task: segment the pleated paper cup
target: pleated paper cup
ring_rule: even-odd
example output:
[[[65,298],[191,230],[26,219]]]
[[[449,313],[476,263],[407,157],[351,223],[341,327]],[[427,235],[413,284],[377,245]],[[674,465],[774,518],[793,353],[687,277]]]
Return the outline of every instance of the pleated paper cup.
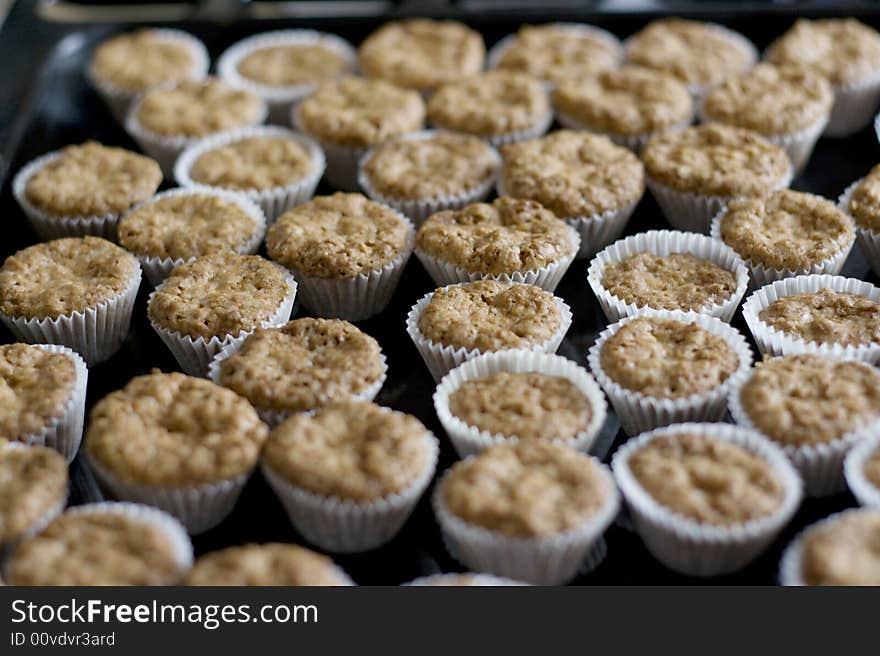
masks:
[[[407,317],[406,324],[407,332],[417,348],[425,363],[435,380],[439,381],[445,374],[467,360],[474,358],[482,354],[480,350],[441,344],[425,337],[418,326],[421,315],[432,299],[434,291],[423,296],[411,309]],[[572,314],[568,305],[560,297],[554,297],[560,316],[560,326],[549,339],[526,350],[544,353],[555,353],[565,336],[572,322]],[[447,285],[444,289],[457,285]]]
[[[338,553],[356,553],[378,548],[395,537],[409,517],[434,475],[440,446],[435,437],[429,433],[425,437],[426,462],[423,471],[402,491],[371,501],[355,501],[335,496],[325,496],[314,493],[291,482],[275,471],[263,460],[261,467],[264,476],[284,507],[294,528],[308,541],[323,550]]]
[[[163,28],[151,28],[151,32],[155,34],[163,41],[185,47],[191,55],[193,61],[191,70],[186,78],[192,80],[203,80],[207,75],[210,64],[210,58],[206,48],[202,41],[182,30]],[[98,77],[90,65],[86,73],[89,82],[98,93],[106,104],[117,121],[124,123],[132,103],[139,93],[133,91],[120,88]]]
[[[880,275],[880,233],[877,233],[870,229],[862,227],[855,223],[856,240],[862,253],[868,262],[875,274]],[[853,194],[855,190],[865,179],[861,178],[848,186],[838,199],[838,207],[848,215],[852,217],[849,205]]]
[[[738,255],[721,241],[700,234],[665,230],[654,230],[631,236],[615,242],[596,255],[588,268],[587,280],[610,323],[625,317],[635,316],[655,309],[627,302],[608,291],[602,283],[607,266],[612,263],[618,263],[638,253],[647,253],[657,256],[685,253],[710,262],[734,274],[737,286],[732,295],[722,303],[711,303],[699,309],[698,313],[718,318],[726,322],[730,321],[748,288],[748,270]]]
[[[729,392],[749,375],[752,362],[752,353],[750,347],[741,333],[721,320],[703,315],[678,311],[653,310],[639,316],[674,320],[688,324],[692,323],[723,339],[738,357],[739,364],[736,370],[718,386],[706,391],[679,398],[658,398],[627,389],[611,378],[602,366],[601,355],[605,343],[625,325],[640,317],[629,317],[609,326],[600,334],[588,353],[587,362],[598,383],[605,392],[617,415],[624,432],[632,436],[648,430],[672,424],[690,421],[722,421],[726,415]]]
[[[447,550],[460,562],[470,569],[537,585],[559,585],[570,581],[585,567],[590,571],[601,562],[600,554],[604,552],[603,533],[612,522],[620,507],[620,496],[608,469],[593,458],[602,479],[603,502],[597,512],[572,529],[546,537],[514,537],[467,522],[457,516],[447,507],[442,494],[443,482],[449,474],[449,469],[435,488],[432,497],[432,504]],[[603,545],[598,551],[596,545]]]
[[[614,476],[633,518],[636,530],[653,556],[669,569],[691,576],[710,577],[736,572],[750,563],[773,542],[795,513],[802,499],[802,488],[799,476],[780,449],[753,431],[728,424],[708,423],[685,423],[645,433],[625,443],[616,453],[612,462]],[[629,461],[635,453],[656,438],[689,433],[701,435],[734,444],[761,458],[770,465],[784,488],[784,496],[778,508],[771,514],[739,524],[728,526],[707,525],[679,514],[657,502],[640,484],[630,469]]]
[[[220,78],[232,86],[250,91],[261,97],[268,105],[268,122],[280,125],[287,125],[292,107],[311,93],[319,86],[319,81],[281,86],[268,85],[243,76],[239,70],[239,64],[247,57],[257,51],[268,48],[290,46],[319,46],[331,50],[340,56],[344,63],[344,69],[339,75],[350,74],[357,71],[357,53],[353,46],[347,41],[336,35],[307,29],[289,29],[266,32],[246,38],[234,44],[221,54],[217,61],[217,73]]]
[[[168,197],[189,196],[214,196],[235,204],[244,212],[255,220],[256,224],[254,231],[246,243],[235,252],[242,254],[253,254],[257,252],[266,232],[266,218],[261,209],[242,194],[216,188],[201,186],[177,188],[157,194],[144,204],[140,205],[136,209]],[[176,266],[191,261],[197,257],[185,258],[175,258],[150,256],[134,253],[138,259],[145,275],[150,283],[154,288],[161,284]]]
[[[874,363],[880,360],[880,343],[876,343],[844,346],[837,343],[823,343],[805,340],[797,336],[772,327],[759,318],[759,314],[770,305],[781,298],[799,294],[815,293],[824,288],[839,292],[861,295],[880,304],[880,289],[860,280],[838,276],[824,275],[803,275],[770,283],[752,293],[742,305],[742,314],[761,354],[765,356],[771,356],[810,353],[841,359],[851,359]]]
[[[569,114],[557,109],[556,117],[559,124],[566,129],[582,131],[587,131],[605,136],[612,140],[615,144],[625,147],[638,154],[651,139],[659,135],[682,130],[691,125],[692,121],[691,116],[686,120],[661,130],[639,134],[624,134],[604,131],[588,126]]]
[[[369,150],[369,146],[361,146],[336,143],[309,132],[301,118],[299,110],[299,104],[295,104],[290,112],[289,121],[298,132],[308,136],[319,145],[324,154],[326,166],[323,176],[324,181],[335,190],[350,192],[359,192],[358,173],[360,161]]]
[[[548,109],[547,113],[538,119],[534,125],[527,128],[491,135],[485,137],[486,141],[492,146],[499,149],[501,146],[529,139],[541,137],[548,131],[554,120],[554,113],[552,109]]]
[[[460,457],[464,458],[470,455],[477,455],[490,446],[504,442],[518,440],[517,436],[489,432],[468,424],[452,413],[449,407],[449,397],[469,381],[502,372],[520,373],[533,372],[564,378],[573,384],[590,403],[591,413],[588,425],[569,439],[559,441],[584,453],[589,452],[605,422],[607,405],[601,389],[589,373],[572,361],[560,356],[525,350],[513,350],[483,354],[466,361],[445,375],[437,387],[433,397],[435,411],[445,431]]]
[[[196,182],[191,177],[192,167],[203,154],[232,143],[254,137],[267,137],[280,138],[292,141],[299,145],[308,153],[311,163],[311,169],[303,178],[288,185],[264,189],[240,190],[250,201],[260,207],[270,226],[282,214],[293,207],[311,199],[326,167],[326,162],[323,152],[316,142],[309,137],[281,127],[271,126],[253,126],[208,137],[199,141],[185,149],[175,163],[174,176],[177,183],[183,187],[205,187],[203,183]],[[222,190],[221,187],[208,186],[213,189]]]
[[[880,508],[880,487],[868,479],[865,473],[865,466],[870,458],[880,452],[880,431],[876,426],[874,432],[858,442],[849,452],[844,461],[844,475],[848,487],[860,504],[867,507]]]
[[[859,81],[834,87],[834,102],[828,123],[822,136],[833,138],[845,137],[853,134],[868,126],[874,117],[880,98],[880,69]]]

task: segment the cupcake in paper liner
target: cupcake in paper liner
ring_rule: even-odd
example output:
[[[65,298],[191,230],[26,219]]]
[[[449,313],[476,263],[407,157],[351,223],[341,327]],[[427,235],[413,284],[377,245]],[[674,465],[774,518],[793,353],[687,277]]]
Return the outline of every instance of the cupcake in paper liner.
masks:
[[[185,149],[201,139],[231,130],[263,123],[267,114],[267,104],[257,95],[247,90],[234,88],[214,77],[196,81],[187,80],[150,89],[133,102],[125,121],[125,129],[143,151],[157,161],[166,177],[172,177],[176,160]]]
[[[125,387],[103,398],[92,410],[85,440],[85,448],[90,467],[103,487],[116,498],[157,507],[178,518],[191,534],[201,533],[219,524],[231,511],[256,464],[269,431],[250,404],[235,393],[205,380],[176,373],[168,374],[154,373],[132,379]],[[175,424],[169,428],[169,418]]]
[[[106,360],[118,351],[127,335],[133,307],[141,279],[141,269],[135,257],[108,241],[97,236],[63,238],[30,246],[7,258],[0,270],[0,319],[17,339],[30,343],[63,345],[77,351],[89,365]]]
[[[796,512],[802,497],[801,480],[781,450],[753,431],[740,427],[715,423],[685,423],[644,433],[624,444],[611,461],[615,479],[633,518],[636,530],[653,556],[669,569],[691,576],[710,577],[736,572],[750,563],[770,545]],[[714,480],[710,491],[701,486],[684,473],[700,467]]]
[[[370,200],[360,194],[338,192],[330,196],[320,196],[283,214],[267,233],[267,250],[269,257],[291,271],[299,285],[301,303],[317,316],[358,321],[381,313],[390,302],[413,248],[414,229],[408,218],[392,208]]]
[[[587,359],[590,369],[614,408],[623,429],[630,436],[647,430],[684,421],[722,421],[726,413],[728,393],[737,383],[747,376],[752,363],[752,352],[743,335],[717,318],[677,311],[650,311],[638,316],[626,318],[605,328],[589,351]]]
[[[861,280],[828,275],[803,275],[776,281],[753,292],[742,305],[742,314],[761,354],[767,356],[812,353],[843,359],[855,359],[873,363],[880,359],[880,289]]]
[[[261,209],[242,194],[208,187],[174,188],[158,194],[124,216],[119,225],[119,243],[137,257],[148,280],[155,287],[161,284],[175,267],[203,255],[226,252],[245,254],[256,254],[266,232],[266,219]]]
[[[169,277],[148,297],[147,314],[152,326],[175,357],[186,374],[205,377],[211,359],[229,344],[240,342],[258,328],[283,325],[289,319],[297,292],[297,284],[291,275],[279,266],[255,255],[240,255],[226,252],[203,256],[174,268]]]
[[[442,573],[419,577],[401,585],[419,587],[450,587],[467,586],[488,587],[511,586],[522,586],[527,584],[509,579],[486,574],[468,572],[466,573]]]
[[[659,135],[648,142],[642,153],[647,179],[647,185],[669,223],[677,229],[703,233],[708,233],[712,218],[732,199],[745,196],[759,196],[788,186],[793,176],[793,167],[784,149],[751,130],[717,123],[707,123],[674,132]],[[705,162],[713,162],[710,167]]]
[[[734,251],[721,242],[700,234],[663,230],[640,233],[615,242],[596,255],[588,268],[587,280],[609,321],[613,322],[628,316],[635,316],[650,310],[677,310],[708,315],[729,323],[748,287],[748,270]]]
[[[292,125],[319,143],[326,156],[325,181],[334,188],[345,191],[358,191],[358,166],[361,159],[370,148],[392,138],[422,129],[426,113],[425,102],[417,91],[402,89],[383,80],[346,77],[322,83],[316,91],[296,106],[291,113]]]
[[[409,517],[434,474],[439,450],[437,439],[414,417],[366,402],[349,400],[335,402],[313,413],[295,415],[274,429],[263,452],[262,472],[285,508],[292,524],[308,541],[325,550],[341,553],[363,552],[383,545],[395,536]]]
[[[406,329],[435,380],[439,381],[445,374],[465,361],[483,353],[516,349],[555,354],[571,324],[572,316],[569,306],[561,299],[535,286],[517,283],[505,283],[493,280],[481,280],[475,282],[444,286],[422,297],[411,309],[406,319]]]
[[[850,215],[855,223],[856,241],[859,247],[875,274],[880,273],[880,199],[880,166],[875,166],[867,176],[851,184],[838,199],[838,204],[840,209]]]
[[[434,214],[421,225],[416,235],[416,255],[435,283],[440,286],[460,282],[471,282],[482,279],[532,284],[550,292],[554,291],[580,249],[580,238],[576,230],[560,221],[555,215],[535,201],[499,198],[490,203],[474,203],[458,211],[450,210]]]
[[[436,487],[431,501],[447,547],[457,560],[473,570],[540,585],[560,585],[574,578],[592,553],[619,509],[620,500],[610,472],[595,459],[553,441],[527,439],[493,445],[478,456],[471,456],[449,468]],[[527,475],[532,493],[527,499],[518,489]]]
[[[311,199],[325,169],[325,157],[319,146],[311,138],[284,128],[271,125],[245,128],[203,139],[185,150],[177,160],[174,171],[175,179],[182,187],[202,186],[242,193],[260,208],[270,224],[286,211]]]
[[[119,219],[123,214],[152,196],[162,182],[162,173],[158,164],[150,158],[116,147],[109,147],[90,141],[48,153],[30,162],[17,173],[12,184],[13,195],[40,239],[45,240],[69,236],[95,235],[115,241]]]
[[[123,122],[132,103],[136,96],[152,87],[181,80],[200,80],[205,78],[208,72],[210,60],[207,50],[201,41],[188,33],[177,29],[148,28],[113,37],[100,44],[93,55],[86,73],[89,82],[97,91],[118,121]]]
[[[856,233],[851,218],[831,202],[819,196],[785,189],[760,198],[743,198],[732,201],[716,215],[711,224],[710,237],[726,244],[743,259],[749,270],[752,289],[777,280],[808,274],[824,274],[835,275],[841,271],[854,242]]]
[[[81,505],[66,510],[37,535],[21,543],[11,558],[4,563],[4,578],[10,585],[31,586],[168,586],[177,584],[193,564],[193,548],[185,529],[175,518],[164,512],[141,504],[122,502],[105,502]]]
[[[371,149],[360,159],[357,183],[371,199],[394,208],[408,217],[418,226],[429,216],[444,210],[458,210],[472,203],[484,200],[493,189],[502,160],[494,148],[475,136],[442,131],[427,130],[397,137]]]
[[[861,506],[880,508],[880,430],[875,429],[871,435],[862,440],[850,450],[844,462],[844,473],[847,485]]]
[[[587,257],[620,235],[644,192],[644,169],[637,157],[630,150],[615,144],[606,137],[581,131],[559,130],[539,139],[531,139],[502,147],[503,168],[496,187],[498,195],[537,201],[577,230],[582,238],[578,257]]]
[[[859,508],[836,513],[808,527],[795,537],[783,554],[780,565],[779,578],[782,586],[830,586],[834,585],[855,586],[859,585],[876,586],[880,584],[876,566],[876,545],[880,529],[880,511],[876,508]]]
[[[385,357],[377,341],[347,321],[335,319],[299,318],[277,328],[259,329],[242,342],[228,345],[211,362],[207,376],[215,383],[231,389],[251,402],[263,421],[274,428],[292,414],[314,411],[336,400],[351,399],[368,402],[374,400],[386,380],[388,368]]]
[[[565,357],[530,351],[502,351],[481,355],[466,361],[446,375],[438,385],[433,397],[435,410],[440,422],[460,457],[478,454],[494,444],[529,438],[559,442],[585,453],[589,452],[605,422],[607,408],[603,393],[591,375],[584,369]]]
[[[291,29],[266,32],[249,37],[237,42],[221,54],[217,61],[217,75],[234,87],[249,90],[265,100],[269,109],[268,122],[287,125],[292,107],[313,92],[322,81],[354,73],[357,67],[356,51],[350,43],[335,35],[306,29]]]

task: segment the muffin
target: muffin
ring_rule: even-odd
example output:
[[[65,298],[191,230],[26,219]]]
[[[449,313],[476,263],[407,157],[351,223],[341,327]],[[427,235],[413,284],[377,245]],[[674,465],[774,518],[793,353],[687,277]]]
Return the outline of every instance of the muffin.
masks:
[[[816,142],[828,123],[834,98],[832,87],[822,75],[808,68],[791,64],[760,64],[748,73],[728,80],[711,91],[703,101],[699,112],[705,120],[754,130],[771,142],[784,148],[792,162],[796,172],[801,171],[808,161]]]
[[[750,563],[772,543],[797,510],[802,495],[800,478],[780,449],[751,430],[726,424],[687,423],[648,432],[629,441],[616,452],[612,462],[615,479],[633,517],[636,530],[653,556],[670,569],[692,576],[710,577],[736,572]]]
[[[836,275],[842,267],[854,243],[855,233],[851,219],[833,203],[816,195],[785,189],[759,197],[733,200],[713,220],[710,232],[713,238],[721,240],[738,254],[749,268],[752,285],[758,287],[783,278],[806,274],[825,274]]]
[[[81,441],[88,371],[82,357],[64,346],[14,343],[0,346],[0,436],[6,440],[55,449],[69,461],[73,460]]]
[[[370,198],[395,208],[418,224],[430,215],[443,210],[456,210],[486,198],[495,182],[501,161],[497,151],[483,140],[470,135],[432,131],[423,131],[391,139],[367,152],[360,162],[358,180],[360,186]]]
[[[401,87],[420,91],[427,96],[439,86],[479,73],[483,68],[485,56],[485,46],[481,35],[459,22],[450,20],[441,21],[422,18],[414,18],[387,22],[366,38],[358,48],[358,61],[362,73],[368,77],[384,79]]]
[[[413,306],[407,317],[407,331],[436,381],[461,363],[482,353],[514,349],[550,353],[556,351],[571,323],[571,311],[563,300],[535,286],[516,283],[504,283],[493,280],[480,280],[475,282],[442,287],[426,295]]]
[[[622,67],[603,71],[593,76],[572,77],[561,82],[553,93],[553,102],[557,110],[559,122],[566,128],[585,130],[607,136],[616,143],[638,152],[652,136],[686,127],[691,123],[694,111],[692,98],[685,84],[669,74],[638,66],[627,65]]]
[[[106,360],[118,351],[127,335],[134,303],[141,280],[141,269],[135,257],[108,241],[99,237],[87,236],[58,239],[30,246],[8,257],[0,268],[0,319],[17,339],[31,343],[48,343],[66,346],[78,352],[89,365]]]
[[[152,89],[140,96],[132,105],[126,118],[125,129],[144,152],[157,160],[166,176],[171,177],[175,161],[184,149],[200,139],[237,128],[258,125],[265,120],[267,112],[266,103],[256,94],[247,90],[237,89],[214,77],[199,81],[182,81]]]
[[[130,503],[94,503],[71,508],[62,514],[37,535],[23,542],[6,564],[5,571],[9,585],[28,586],[162,586],[175,585],[192,565],[193,555],[190,540],[180,523],[165,513],[149,507]]]
[[[488,587],[505,586],[517,586],[528,585],[513,580],[480,573],[449,573],[445,574],[436,574],[420,577],[402,585],[410,586],[423,587],[427,586],[431,587],[472,586]]]
[[[861,506],[880,508],[880,436],[873,434],[860,439],[849,452],[844,461],[844,475],[847,486]]]
[[[109,107],[115,118],[120,122],[124,120],[132,102],[136,96],[156,86],[186,80],[202,80],[207,74],[211,62],[204,43],[183,30],[149,28],[118,35],[104,41],[95,49],[86,72],[89,81]]]
[[[435,489],[432,500],[435,514],[448,547],[456,558],[469,568],[534,584],[555,585],[570,581],[587,560],[587,566],[599,564],[590,555],[619,509],[619,497],[609,471],[596,460],[569,447],[550,441],[531,439],[491,446],[481,454],[458,462],[448,470]]]
[[[850,185],[839,198],[839,207],[854,219],[856,232],[856,239],[861,251],[875,273],[880,272],[880,164],[871,169],[868,175]]]
[[[448,210],[431,215],[420,227],[416,235],[415,253],[436,284],[441,285],[485,279],[531,283],[553,292],[579,250],[580,238],[576,231],[535,201],[499,197],[491,203],[474,203],[458,211]]]
[[[337,400],[353,399],[372,402],[386,379],[387,365],[378,342],[348,322],[337,319],[299,318],[278,328],[258,329],[240,344],[227,347],[212,362],[209,372],[211,380],[234,391],[248,400],[267,424],[274,427],[292,414],[313,411]]]
[[[758,364],[751,374],[731,391],[729,402],[730,412],[736,422],[756,430],[779,445],[799,471],[811,496],[824,496],[844,490],[843,461],[850,448],[871,433],[880,417],[880,373],[869,365],[857,361],[837,360],[813,354],[803,354],[772,358]]]
[[[298,286],[291,275],[280,267],[258,256],[227,253],[206,255],[176,266],[166,280],[148,298],[147,315],[153,327],[187,374],[204,376],[211,360],[222,348],[241,341],[258,328],[282,325],[289,320]]]
[[[175,266],[204,255],[219,253],[254,254],[258,249],[266,230],[266,219],[261,209],[241,194],[203,187],[188,189],[173,189],[159,194],[124,216],[119,225],[119,243],[137,257],[149,281],[155,287],[165,280]]]
[[[747,375],[752,361],[751,351],[744,337],[735,329],[715,318],[676,311],[653,311],[642,316],[626,318],[604,329],[588,352],[588,365],[616,411],[623,430],[631,436],[654,428],[684,421],[721,421],[725,415],[729,391]]]
[[[262,471],[284,506],[294,527],[310,542],[322,548],[336,552],[361,552],[376,548],[392,539],[401,529],[433,476],[438,453],[437,439],[414,417],[366,402],[349,400],[333,403],[312,414],[296,414],[273,430],[263,452]]]
[[[708,232],[712,218],[731,200],[738,197],[763,195],[788,186],[793,174],[792,164],[783,148],[775,145],[751,130],[711,122],[679,131],[658,136],[649,141],[642,153],[647,179],[647,184],[669,223],[678,229],[704,233]]]
[[[265,100],[268,106],[268,122],[283,125],[289,124],[291,108],[298,102],[314,91],[321,82],[353,73],[357,66],[355,49],[349,42],[333,34],[301,29],[290,29],[265,32],[248,37],[236,43],[223,52],[217,61],[217,72],[220,78],[235,87],[252,91]]]
[[[207,553],[196,560],[193,567],[181,583],[190,586],[347,586],[354,585],[348,575],[328,557],[293,544],[268,543],[235,546]]]
[[[298,104],[293,114],[293,121],[297,129],[309,135],[320,144],[327,158],[326,181],[335,188],[345,191],[358,191],[358,163],[369,148],[394,137],[420,130],[423,126],[426,114],[425,103],[418,92],[400,88],[382,80],[347,77],[324,83],[312,94]]]
[[[607,404],[599,387],[587,371],[566,358],[537,352],[506,351],[481,355],[465,362],[443,377],[434,395],[434,406],[443,428],[461,457],[479,453],[494,444],[521,439],[537,439],[562,443],[588,454],[604,424]]]
[[[175,164],[175,179],[182,187],[203,186],[242,193],[259,206],[270,224],[287,210],[311,199],[325,169],[325,157],[319,146],[311,138],[284,128],[271,126],[260,126],[236,130],[202,140],[184,150]]]
[[[192,534],[203,532],[219,524],[232,509],[256,464],[268,431],[249,402],[231,391],[204,380],[177,373],[153,373],[134,378],[123,388],[105,397],[92,408],[85,440],[85,448],[90,464],[98,479],[116,498],[155,506],[178,518]]]
[[[304,306],[319,316],[357,321],[381,313],[388,305],[413,248],[414,230],[409,220],[394,209],[368,199],[362,195],[337,192],[330,196],[320,196],[283,214],[267,233],[267,248],[268,256],[291,271],[300,285],[300,297]]]
[[[834,92],[834,104],[824,135],[831,137],[841,137],[854,133],[868,125],[873,117],[880,95],[880,33],[854,18],[832,18],[815,20],[798,19],[788,31],[771,44],[766,53],[766,60],[776,64],[791,63],[804,66],[825,77],[830,83]]]
[[[538,201],[577,230],[581,238],[580,258],[588,256],[619,236],[644,192],[644,170],[637,157],[627,149],[616,145],[607,137],[568,130],[559,130],[539,139],[531,139],[502,147],[503,165],[497,189],[499,195]]]

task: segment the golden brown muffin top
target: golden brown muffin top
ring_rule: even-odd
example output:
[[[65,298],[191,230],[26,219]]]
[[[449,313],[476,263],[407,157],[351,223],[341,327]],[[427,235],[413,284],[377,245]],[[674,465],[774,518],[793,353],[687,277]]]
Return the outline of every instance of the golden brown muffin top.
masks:
[[[876,233],[880,233],[880,165],[876,165],[869,173],[857,186],[852,193],[847,210],[854,219],[858,227],[867,229]]]
[[[68,475],[66,459],[54,450],[40,446],[6,445],[0,444],[0,544],[8,544],[35,528],[53,510],[64,504],[68,491]]]
[[[193,77],[196,61],[188,47],[175,40],[169,39],[156,30],[148,29],[142,29],[119,35],[106,40],[97,47],[90,62],[90,70],[95,79],[131,93],[143,91],[157,85],[187,79]]]
[[[821,526],[817,527],[804,537],[802,545],[801,575],[807,585],[880,585],[880,511],[873,509],[860,509],[848,511]]]
[[[207,553],[196,560],[193,567],[181,583],[191,586],[337,586],[349,584],[347,579],[329,557],[293,544],[269,543],[265,544],[249,544],[231,547]]]
[[[308,150],[295,140],[281,136],[265,135],[254,135],[233,141],[204,152],[193,163],[188,175],[194,182],[238,191],[265,190],[291,185],[300,182],[314,170],[314,164]]]
[[[274,87],[281,87],[313,83],[345,73],[349,67],[346,58],[336,49],[318,42],[307,44],[279,44],[257,48],[241,59],[237,65],[238,73],[243,77],[263,85]]]

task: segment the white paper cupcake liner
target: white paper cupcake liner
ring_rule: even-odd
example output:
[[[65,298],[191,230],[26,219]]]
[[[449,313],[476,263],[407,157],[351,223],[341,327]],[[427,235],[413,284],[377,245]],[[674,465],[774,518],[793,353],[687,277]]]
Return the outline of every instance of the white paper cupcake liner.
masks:
[[[875,274],[880,275],[880,233],[876,233],[869,229],[861,227],[855,223],[856,240],[862,253]],[[849,206],[852,196],[855,190],[865,179],[861,178],[848,186],[840,196],[838,200],[838,208],[852,217]]]
[[[745,567],[770,545],[798,509],[802,495],[800,478],[780,449],[753,431],[727,424],[686,423],[645,433],[623,445],[614,456],[612,463],[615,479],[631,513],[638,533],[653,556],[668,568],[690,576],[709,577],[732,573]],[[629,467],[629,458],[657,436],[694,433],[735,444],[760,457],[770,464],[784,489],[784,496],[779,506],[772,514],[737,525],[719,526],[704,524],[679,514],[655,501],[636,479]]]
[[[273,470],[263,461],[261,467],[264,476],[283,505],[293,526],[306,540],[324,550],[339,553],[354,553],[366,551],[382,546],[396,536],[412,513],[417,503],[433,477],[440,448],[435,437],[429,433],[425,440],[426,460],[424,468],[408,487],[394,494],[372,501],[358,502],[338,497],[318,495],[292,483]]]
[[[497,163],[495,173],[485,180],[476,182],[472,187],[457,194],[425,199],[414,199],[396,198],[385,196],[375,188],[365,171],[365,164],[373,154],[374,149],[368,150],[359,160],[357,182],[366,195],[373,200],[392,207],[410,218],[417,227],[432,214],[445,210],[458,210],[472,203],[486,199],[492,190],[500,170],[502,161],[499,153],[493,148],[493,157]],[[401,140],[426,140],[444,132],[435,130],[424,130],[397,137]]]
[[[822,136],[833,138],[846,137],[859,131],[870,124],[880,102],[880,69],[861,81],[834,87],[834,102],[828,123]]]
[[[299,111],[299,106],[297,102],[292,108],[289,115],[289,121],[297,131],[309,137],[319,145],[325,156],[325,169],[323,178],[328,185],[337,190],[348,192],[359,192],[358,177],[359,162],[370,148],[366,146],[357,146],[334,143],[309,132],[301,119]]]
[[[92,365],[107,360],[119,350],[128,333],[133,308],[141,280],[141,270],[138,264],[126,287],[117,295],[82,311],[56,317],[29,318],[12,316],[0,313],[0,319],[18,340],[34,344],[52,344],[66,346],[80,354],[87,364]]]
[[[406,325],[407,332],[413,341],[435,381],[439,381],[444,375],[465,361],[476,357],[482,353],[479,349],[467,349],[463,347],[456,347],[435,342],[425,337],[419,328],[418,323],[422,313],[432,299],[434,292],[430,292],[420,299],[411,309],[407,316]],[[560,297],[554,297],[560,316],[560,325],[556,332],[546,341],[525,350],[551,354],[556,352],[571,325],[572,315],[570,308]],[[456,285],[446,285],[444,289]]]
[[[668,127],[664,129],[648,133],[632,135],[601,131],[588,126],[557,108],[556,117],[557,121],[563,128],[572,130],[587,131],[605,136],[612,140],[615,144],[625,147],[638,154],[651,139],[658,135],[682,130],[691,125],[693,119],[691,116],[686,120]]]
[[[449,470],[435,487],[432,497],[432,506],[447,548],[457,561],[474,570],[538,585],[558,585],[568,582],[578,574],[585,562],[589,571],[601,562],[600,551],[594,549],[619,510],[620,497],[608,468],[594,460],[603,478],[603,503],[597,512],[573,529],[547,537],[523,538],[513,537],[466,522],[455,515],[448,509],[441,493],[443,483]]]
[[[243,194],[206,186],[192,186],[188,187],[171,189],[156,195],[135,209],[148,205],[167,197],[202,195],[215,196],[234,203],[257,222],[257,226],[249,240],[237,252],[241,254],[253,254],[257,252],[266,232],[266,218],[261,209]],[[168,276],[174,267],[194,259],[195,257],[185,259],[140,255],[135,253],[146,276],[151,285],[155,287],[162,283]]]
[[[274,86],[261,83],[244,76],[239,72],[238,67],[241,61],[256,51],[267,48],[282,46],[321,46],[334,51],[344,60],[345,66],[340,75],[355,73],[357,69],[357,53],[353,46],[347,41],[335,35],[306,29],[290,29],[266,32],[246,38],[234,44],[221,54],[217,61],[217,73],[220,78],[234,87],[248,90],[260,96],[269,106],[268,122],[285,126],[288,122],[291,109],[295,104],[309,95],[319,86],[320,82],[311,82],[282,86]]]
[[[192,80],[203,80],[207,75],[210,64],[210,58],[204,43],[187,32],[181,30],[162,28],[151,28],[151,32],[157,34],[161,40],[183,46],[189,51],[193,61],[192,69],[188,78]],[[88,80],[104,101],[117,121],[124,123],[128,111],[138,92],[122,89],[100,79],[89,66],[86,73]]]
[[[605,343],[625,325],[638,317],[629,317],[609,326],[600,334],[588,353],[587,361],[590,369],[614,408],[624,432],[628,435],[636,435],[644,431],[686,421],[723,421],[726,412],[729,391],[749,374],[752,363],[752,352],[744,336],[731,326],[716,318],[678,311],[655,311],[646,312],[642,316],[692,323],[723,339],[739,358],[738,368],[718,386],[710,390],[679,398],[657,398],[627,389],[612,379],[604,370],[601,363],[601,352]]]
[[[311,199],[326,167],[326,162],[323,152],[316,142],[309,137],[281,127],[271,126],[253,126],[208,137],[197,142],[185,149],[178,158],[174,167],[174,178],[181,187],[205,187],[190,177],[190,171],[197,160],[206,152],[252,137],[274,137],[287,139],[300,145],[308,152],[311,162],[311,171],[300,180],[289,185],[267,189],[244,190],[239,192],[260,207],[270,226],[279,216],[288,210]],[[210,186],[209,188],[220,190],[223,188]]]
[[[601,389],[589,373],[572,361],[560,356],[531,351],[518,351],[514,350],[483,354],[466,361],[448,373],[439,383],[433,396],[435,411],[444,429],[460,457],[479,454],[485,449],[495,444],[519,439],[515,436],[494,434],[470,425],[453,414],[449,408],[449,397],[468,381],[501,372],[511,372],[515,373],[536,372],[568,379],[588,400],[591,407],[591,417],[588,425],[569,439],[559,441],[585,453],[589,452],[605,422],[607,405]]]
[[[468,572],[463,574],[453,573],[441,573],[419,577],[403,584],[403,586],[423,587],[428,586],[456,586],[459,578],[466,575],[471,581],[468,585],[482,587],[515,586],[522,586],[527,584],[509,579],[486,574]]]
[[[499,134],[491,135],[485,138],[489,144],[496,148],[500,148],[501,146],[525,140],[542,136],[548,131],[554,120],[554,113],[552,109],[548,109],[547,114],[542,117],[531,127]]]
[[[880,430],[875,426],[871,434],[860,440],[849,452],[844,461],[844,474],[847,485],[861,506],[880,508],[880,488],[866,477],[864,469],[868,460],[880,450]]]
[[[189,336],[165,328],[150,319],[151,325],[172,353],[184,372],[193,376],[205,377],[211,360],[226,346],[243,341],[253,330],[241,332],[237,335],[214,336],[208,339],[201,336],[195,339]],[[285,324],[289,319],[297,293],[297,282],[287,273],[288,292],[274,314],[268,319],[260,323],[260,327],[275,327]],[[149,297],[148,306],[153,297],[162,288],[161,284]]]
[[[880,361],[880,343],[844,346],[834,343],[808,342],[797,336],[773,328],[759,318],[759,314],[772,303],[783,297],[799,294],[814,293],[824,288],[864,296],[875,302],[880,303],[880,289],[860,280],[838,276],[822,275],[804,275],[773,282],[753,292],[742,305],[742,314],[761,354],[767,356],[812,353],[840,359],[853,359],[873,363]]]
[[[664,230],[655,230],[637,234],[615,242],[596,255],[588,268],[587,280],[610,323],[625,317],[636,316],[654,308],[626,302],[608,291],[602,284],[606,267],[611,263],[616,263],[638,253],[648,253],[659,256],[681,253],[687,253],[708,261],[734,274],[737,286],[733,294],[722,303],[712,303],[700,309],[697,313],[718,318],[726,322],[731,320],[748,287],[748,269],[736,253],[721,241],[695,233]]]

